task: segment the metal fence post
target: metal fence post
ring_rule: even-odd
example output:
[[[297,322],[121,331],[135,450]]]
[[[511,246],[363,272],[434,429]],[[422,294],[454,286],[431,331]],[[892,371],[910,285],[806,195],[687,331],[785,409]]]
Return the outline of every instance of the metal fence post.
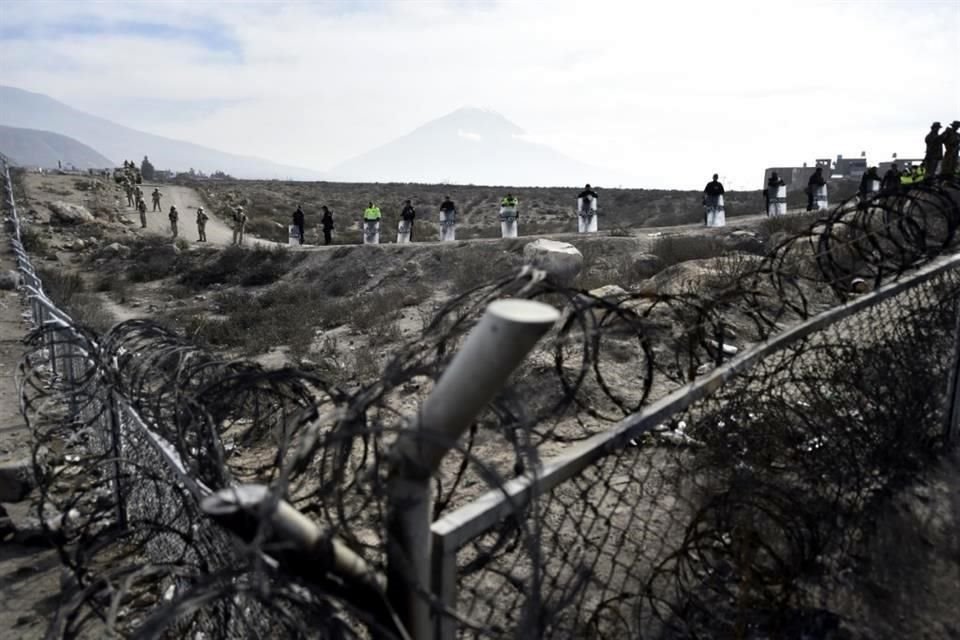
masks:
[[[113,459],[114,491],[116,503],[117,523],[120,528],[127,528],[127,517],[125,499],[122,484],[122,466],[121,462],[122,448],[122,425],[119,413],[120,409],[112,392],[108,392],[107,409],[110,431],[110,441],[111,455]]]
[[[944,441],[947,446],[951,446],[955,443],[960,425],[960,299],[955,299],[954,306],[956,318],[954,336],[954,350],[953,365],[950,371],[947,390],[947,409],[945,413],[944,428]]]
[[[430,640],[435,632],[430,605],[432,555],[432,492],[431,479],[442,459],[476,417],[495,396],[536,343],[561,316],[555,308],[539,302],[506,298],[491,303],[422,406],[414,424],[400,435],[391,453],[387,521],[387,575],[388,597],[408,634],[417,640]]]
[[[432,574],[431,589],[444,608],[448,610],[456,610],[458,596],[457,571],[457,549],[448,549],[444,538],[435,534],[433,540]],[[436,623],[434,628],[435,640],[455,640],[457,625],[454,617],[447,615],[439,615],[435,617]]]

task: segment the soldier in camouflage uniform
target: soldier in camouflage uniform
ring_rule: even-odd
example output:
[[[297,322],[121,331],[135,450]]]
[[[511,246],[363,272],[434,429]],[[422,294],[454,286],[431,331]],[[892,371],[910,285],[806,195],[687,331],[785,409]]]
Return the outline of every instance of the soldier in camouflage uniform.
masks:
[[[127,207],[134,207],[135,204],[133,187],[129,180],[125,178],[123,184],[123,185],[127,200]]]
[[[171,206],[170,210],[168,215],[170,222],[172,236],[175,240],[178,235],[178,212],[175,206]]]
[[[208,219],[207,215],[202,207],[198,207],[196,221],[198,232],[198,242],[206,242],[207,240],[205,232],[205,227]]]
[[[247,218],[242,206],[237,206],[233,214],[233,245],[242,246],[244,237],[245,226]]]
[[[145,202],[141,197],[137,203],[137,209],[139,213],[142,229],[147,227],[146,217],[147,207]]]

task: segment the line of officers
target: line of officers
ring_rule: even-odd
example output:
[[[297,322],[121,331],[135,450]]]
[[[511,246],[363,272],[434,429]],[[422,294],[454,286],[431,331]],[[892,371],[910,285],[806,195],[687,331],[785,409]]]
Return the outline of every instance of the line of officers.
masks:
[[[440,215],[439,221],[442,228],[456,225],[456,205],[448,195],[439,206]],[[400,217],[409,235],[409,240],[414,242],[414,223],[417,218],[417,212],[410,199],[406,199],[400,213]],[[501,220],[506,215],[515,220],[519,218],[519,199],[510,192],[500,200]],[[300,245],[304,244],[306,223],[302,205],[298,205],[292,216],[292,226]],[[325,245],[331,244],[333,231],[335,226],[332,212],[325,205],[321,207],[322,215],[320,223],[323,231]],[[377,223],[382,220],[383,215],[379,206],[370,200],[362,215],[363,224]],[[579,201],[588,203],[598,198],[597,192],[588,184],[577,196]]]

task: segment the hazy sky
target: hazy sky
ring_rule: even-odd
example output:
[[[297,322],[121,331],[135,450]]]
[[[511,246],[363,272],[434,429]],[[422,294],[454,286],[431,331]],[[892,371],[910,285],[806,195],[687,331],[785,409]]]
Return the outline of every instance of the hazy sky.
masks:
[[[230,151],[321,170],[388,141],[461,106],[482,106],[498,111],[525,130],[529,137],[590,163],[637,175],[636,187],[700,188],[716,170],[730,187],[760,188],[763,168],[867,151],[870,160],[923,155],[923,138],[932,120],[960,120],[960,0],[885,2],[651,2],[560,2],[204,2],[65,2],[0,0],[0,83],[36,91],[129,126]]]

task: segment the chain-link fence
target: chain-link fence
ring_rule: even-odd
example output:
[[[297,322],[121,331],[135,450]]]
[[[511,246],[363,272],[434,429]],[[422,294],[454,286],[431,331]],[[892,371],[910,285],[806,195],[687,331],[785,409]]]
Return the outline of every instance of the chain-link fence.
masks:
[[[960,218],[957,181],[937,180],[903,192],[843,203],[797,237],[785,239],[767,258],[727,255],[699,273],[675,276],[667,288],[602,296],[557,285],[533,269],[451,299],[418,338],[397,346],[376,382],[353,389],[338,388],[310,369],[266,370],[252,363],[225,360],[149,320],[124,322],[102,336],[78,326],[44,295],[23,248],[8,175],[6,205],[35,327],[21,370],[22,410],[33,432],[48,528],[77,583],[51,630],[51,637],[304,637],[762,637],[815,631],[818,589],[869,530],[870,516],[886,491],[916,474],[944,445],[957,422],[957,329],[960,264],[952,255]],[[504,298],[534,298],[561,310],[561,318],[460,438],[423,430],[424,406],[491,302]],[[397,480],[410,480],[400,444],[412,437],[420,448],[450,449],[429,479],[432,538],[416,549],[395,536],[395,515],[424,505],[398,499]],[[408,625],[417,602],[433,617],[428,629]],[[398,570],[426,557],[431,578]],[[65,465],[45,465],[44,449],[65,450]]]

